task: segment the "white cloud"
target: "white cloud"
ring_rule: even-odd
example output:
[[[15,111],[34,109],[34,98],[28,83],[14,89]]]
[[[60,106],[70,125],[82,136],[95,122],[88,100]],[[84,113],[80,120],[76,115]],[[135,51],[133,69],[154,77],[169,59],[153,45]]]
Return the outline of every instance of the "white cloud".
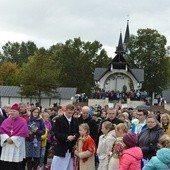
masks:
[[[0,43],[1,46],[5,45],[5,43],[9,41],[12,42],[17,42],[28,41],[29,40],[29,36],[28,36],[24,34],[12,32],[0,31],[0,38],[1,36],[0,40],[1,38]]]
[[[170,0],[142,0],[118,0],[87,0],[85,1],[75,0],[25,0],[0,0],[0,46],[4,45],[8,41],[14,42],[21,41],[28,41],[26,40],[34,41],[39,46],[48,47],[59,42],[63,43],[67,40],[79,37],[84,41],[92,41],[97,40],[106,48],[107,52],[112,54],[114,56],[115,45],[117,46],[119,38],[120,30],[122,30],[123,38],[126,27],[126,20],[130,18],[130,33],[136,35],[136,31],[140,28],[149,28],[158,30],[159,33],[166,36],[169,46],[170,32],[170,22],[168,22],[170,14],[169,8],[170,4]]]

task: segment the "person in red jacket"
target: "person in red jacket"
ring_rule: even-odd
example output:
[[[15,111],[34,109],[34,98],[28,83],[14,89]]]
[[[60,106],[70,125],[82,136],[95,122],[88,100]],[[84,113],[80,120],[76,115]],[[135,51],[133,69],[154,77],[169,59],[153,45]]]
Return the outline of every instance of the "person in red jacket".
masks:
[[[127,148],[128,149],[124,150],[119,159],[120,169],[118,170],[141,170],[141,161],[143,157],[142,151],[141,148],[136,146],[138,142],[138,136],[134,133],[130,132],[126,134],[125,134],[123,138],[123,142],[126,144]]]

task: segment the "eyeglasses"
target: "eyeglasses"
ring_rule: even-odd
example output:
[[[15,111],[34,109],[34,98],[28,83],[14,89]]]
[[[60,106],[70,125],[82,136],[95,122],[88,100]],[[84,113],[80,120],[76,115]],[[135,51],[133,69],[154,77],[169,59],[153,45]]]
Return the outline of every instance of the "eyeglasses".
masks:
[[[106,113],[109,114],[115,114],[117,113],[111,112]]]
[[[145,115],[139,114],[135,114],[138,116],[143,116]]]

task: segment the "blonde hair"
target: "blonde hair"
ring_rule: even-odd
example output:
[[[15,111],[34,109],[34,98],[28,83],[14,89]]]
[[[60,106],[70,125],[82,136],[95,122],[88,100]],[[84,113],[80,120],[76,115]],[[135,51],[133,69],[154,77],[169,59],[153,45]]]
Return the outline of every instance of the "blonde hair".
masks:
[[[126,119],[126,116],[122,113],[121,113],[116,117],[120,119],[122,118]]]
[[[42,111],[41,116],[44,120],[45,117],[49,118],[49,113],[47,112],[43,112]]]
[[[91,134],[90,133],[90,129],[88,124],[87,123],[83,123],[78,126],[84,129],[83,130],[87,131],[87,135]]]
[[[117,131],[121,131],[125,133],[127,133],[129,129],[128,128],[124,123],[119,123],[119,124],[115,126],[115,128]]]
[[[109,121],[104,121],[102,125],[107,129],[109,129],[109,131],[116,129],[115,128],[113,124]]]
[[[166,134],[164,134],[159,140],[159,142],[158,147],[161,148],[170,148],[170,136]]]
[[[126,112],[121,113],[125,116],[125,119],[129,119],[129,114]]]
[[[169,114],[165,113],[161,115],[160,123],[161,122],[162,124],[162,119],[165,118],[169,119],[168,120],[168,122],[170,122],[170,118]]]

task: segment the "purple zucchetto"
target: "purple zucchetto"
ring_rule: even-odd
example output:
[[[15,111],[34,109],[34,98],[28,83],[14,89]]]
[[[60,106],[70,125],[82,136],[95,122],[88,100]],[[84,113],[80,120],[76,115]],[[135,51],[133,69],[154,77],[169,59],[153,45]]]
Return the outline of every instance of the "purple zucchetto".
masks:
[[[20,107],[16,102],[13,106],[12,104],[11,110],[13,110],[20,111]]]

